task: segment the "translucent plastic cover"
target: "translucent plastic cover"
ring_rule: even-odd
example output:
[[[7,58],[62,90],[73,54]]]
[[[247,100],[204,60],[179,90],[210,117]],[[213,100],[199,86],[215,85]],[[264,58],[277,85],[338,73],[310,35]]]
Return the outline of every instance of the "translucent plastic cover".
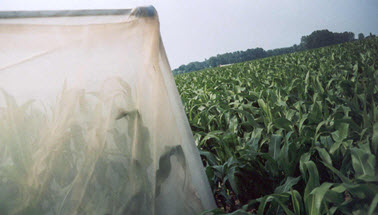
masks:
[[[131,10],[54,12],[14,12],[0,13],[0,214],[100,214],[154,214],[158,215],[177,214],[197,214],[204,210],[215,207],[214,201],[171,72],[160,37],[158,17],[155,10],[150,7]]]

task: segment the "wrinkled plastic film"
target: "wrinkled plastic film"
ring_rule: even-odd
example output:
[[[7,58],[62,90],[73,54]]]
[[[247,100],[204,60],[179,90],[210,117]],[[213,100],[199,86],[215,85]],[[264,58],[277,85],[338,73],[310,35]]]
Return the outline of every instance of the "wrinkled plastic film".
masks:
[[[214,201],[173,79],[160,36],[158,19],[155,10],[150,8],[138,8],[129,13],[97,16],[90,13],[91,19],[86,16],[11,18],[0,19],[0,145],[0,214],[195,214],[215,207]]]

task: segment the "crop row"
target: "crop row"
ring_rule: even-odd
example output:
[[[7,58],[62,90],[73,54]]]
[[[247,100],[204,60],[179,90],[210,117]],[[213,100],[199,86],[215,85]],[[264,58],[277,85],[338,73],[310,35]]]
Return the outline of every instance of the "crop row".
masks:
[[[361,41],[237,64],[226,67],[210,69],[175,76],[179,91],[216,200],[219,208],[211,212],[217,214],[232,213],[241,214],[374,214],[378,200],[377,155],[378,145],[378,38],[372,38]]]

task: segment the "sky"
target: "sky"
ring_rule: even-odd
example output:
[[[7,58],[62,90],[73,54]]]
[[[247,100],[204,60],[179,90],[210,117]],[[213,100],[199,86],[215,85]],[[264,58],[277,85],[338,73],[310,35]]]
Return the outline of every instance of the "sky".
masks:
[[[300,43],[301,36],[309,34],[315,30],[327,29],[331,31],[341,32],[348,31],[354,32],[357,36],[359,32],[367,35],[371,32],[378,35],[378,0],[239,0],[132,0],[7,0],[0,0],[0,10],[54,10],[77,9],[104,9],[131,8],[139,6],[153,5],[158,12],[160,21],[160,28],[167,55],[172,69],[184,64],[194,61],[202,61],[212,56],[223,53],[259,47],[266,49],[271,49],[291,46]]]

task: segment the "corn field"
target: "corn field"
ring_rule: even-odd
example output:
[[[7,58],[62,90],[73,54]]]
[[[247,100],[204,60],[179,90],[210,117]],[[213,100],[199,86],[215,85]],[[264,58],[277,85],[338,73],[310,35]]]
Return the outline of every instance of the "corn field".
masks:
[[[218,206],[212,213],[217,214],[348,214],[377,214],[378,192],[377,155],[378,147],[378,38],[370,38],[365,40],[237,64],[225,67],[209,69],[175,76],[176,82],[214,195]]]

